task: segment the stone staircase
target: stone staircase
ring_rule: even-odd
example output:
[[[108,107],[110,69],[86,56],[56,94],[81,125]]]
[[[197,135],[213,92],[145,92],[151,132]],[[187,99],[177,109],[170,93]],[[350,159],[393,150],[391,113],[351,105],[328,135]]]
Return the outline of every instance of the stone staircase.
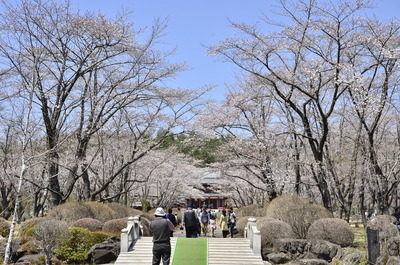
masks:
[[[208,243],[208,265],[247,265],[264,265],[261,256],[255,255],[250,247],[250,240],[243,238],[209,238]]]
[[[255,255],[250,248],[249,240],[244,238],[208,238],[208,265],[262,265],[264,264],[260,256]],[[152,237],[141,237],[136,244],[133,251],[129,252],[121,253],[115,263],[115,265],[149,265],[152,261]],[[171,246],[172,250],[171,257],[172,264],[177,237],[173,237],[171,240]],[[188,261],[188,265],[190,265],[190,261]]]

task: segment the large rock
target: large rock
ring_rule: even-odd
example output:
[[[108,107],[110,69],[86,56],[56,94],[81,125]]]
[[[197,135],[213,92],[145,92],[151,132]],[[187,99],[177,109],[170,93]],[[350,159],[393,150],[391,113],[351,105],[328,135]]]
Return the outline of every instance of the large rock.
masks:
[[[286,263],[291,260],[290,256],[284,253],[272,253],[267,255],[268,261],[269,261],[275,264],[282,264]]]
[[[393,237],[388,240],[387,245],[387,254],[390,256],[400,256],[400,236],[396,236],[398,237]]]
[[[396,265],[400,264],[400,257],[390,256],[386,255],[382,255],[378,257],[375,264],[395,265]]]
[[[323,240],[316,240],[294,239],[277,239],[274,244],[274,248],[279,252],[288,253],[290,254],[292,260],[303,259],[323,259],[331,262],[335,258],[339,258],[343,257],[343,253],[340,246]]]
[[[114,236],[101,243],[94,245],[90,250],[88,254],[89,254],[89,258],[93,263],[98,264],[102,264],[109,263],[116,260],[119,254],[120,250],[120,239]]]
[[[326,261],[322,259],[302,259],[294,261],[290,264],[295,265],[328,265],[330,264]]]
[[[16,262],[15,265],[20,264],[38,264],[38,260],[45,256],[42,254],[29,254],[31,255],[26,255],[17,260],[17,264]]]
[[[353,252],[346,255],[340,263],[340,265],[352,265],[357,264],[363,259],[366,257],[366,253]]]
[[[263,248],[261,251],[261,255],[263,260],[266,261],[264,260],[268,260],[268,257],[266,257],[270,254],[274,253],[272,249],[268,248]]]
[[[342,250],[340,246],[323,240],[311,240],[311,245],[310,252],[316,255],[317,257],[318,258],[330,261],[336,257],[337,258],[343,257],[343,253]]]

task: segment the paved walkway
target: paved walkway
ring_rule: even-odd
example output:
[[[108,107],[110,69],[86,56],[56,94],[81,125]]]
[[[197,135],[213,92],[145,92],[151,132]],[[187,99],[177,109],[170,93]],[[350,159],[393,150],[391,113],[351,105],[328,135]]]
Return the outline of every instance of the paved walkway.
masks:
[[[179,228],[177,228],[174,233],[174,237],[186,237],[186,231],[184,230],[179,230]],[[217,228],[214,233],[215,237],[220,238],[222,238],[222,233],[217,224]],[[209,227],[209,234],[208,232],[207,237],[211,237],[211,227]],[[206,237],[202,235],[201,235],[198,237]]]
[[[264,265],[260,255],[255,255],[250,248],[250,243],[248,239],[242,238],[223,238],[221,230],[218,227],[215,233],[215,237],[203,236],[202,234],[199,238],[207,238],[207,265]],[[114,265],[146,265],[151,264],[152,254],[152,237],[142,237],[135,246],[135,250],[131,252],[121,253]],[[185,230],[182,231],[178,229],[174,233],[174,235],[171,239],[171,246],[172,258],[173,256],[178,238],[185,238],[186,236]],[[187,265],[194,264],[192,260],[187,262]],[[189,240],[196,240],[195,238]]]

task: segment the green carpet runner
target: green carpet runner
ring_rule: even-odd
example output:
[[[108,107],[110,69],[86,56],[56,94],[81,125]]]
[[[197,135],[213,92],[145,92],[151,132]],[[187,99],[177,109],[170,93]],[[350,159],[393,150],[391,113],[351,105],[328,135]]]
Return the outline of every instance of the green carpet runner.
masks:
[[[177,238],[174,255],[172,261],[172,265],[207,265],[207,254],[208,256],[207,238]]]

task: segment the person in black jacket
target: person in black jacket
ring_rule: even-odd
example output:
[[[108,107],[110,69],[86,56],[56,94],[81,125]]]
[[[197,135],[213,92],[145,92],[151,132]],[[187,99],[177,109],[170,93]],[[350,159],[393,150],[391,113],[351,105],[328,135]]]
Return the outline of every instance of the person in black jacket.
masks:
[[[167,217],[171,222],[174,226],[175,228],[177,225],[177,221],[176,217],[172,212],[174,211],[170,208],[169,207]],[[170,237],[173,237],[173,232],[175,231],[170,231]]]
[[[182,222],[185,228],[186,232],[186,237],[189,238],[196,238],[198,237],[199,227],[199,220],[197,215],[193,209],[192,210],[191,205],[188,205],[188,209],[183,213],[183,218]]]
[[[150,229],[153,233],[153,254],[152,265],[159,265],[162,259],[164,265],[169,265],[170,263],[171,252],[170,235],[170,231],[175,228],[169,220],[165,218],[165,213],[163,208],[159,207],[154,214],[156,218],[150,224]]]

